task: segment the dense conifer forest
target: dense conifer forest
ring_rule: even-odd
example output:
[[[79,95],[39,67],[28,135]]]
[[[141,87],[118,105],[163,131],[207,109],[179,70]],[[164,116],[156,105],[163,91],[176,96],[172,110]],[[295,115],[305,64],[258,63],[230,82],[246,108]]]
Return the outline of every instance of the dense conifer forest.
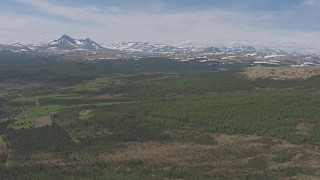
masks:
[[[320,177],[320,158],[320,74],[307,79],[291,78],[280,80],[270,78],[250,78],[243,73],[249,65],[241,64],[208,66],[200,63],[180,62],[163,58],[145,58],[138,60],[99,60],[87,62],[80,60],[61,61],[60,56],[31,56],[5,52],[0,55],[0,118],[4,120],[0,122],[0,179],[260,179],[311,178]],[[49,117],[52,123],[35,128],[39,117]]]

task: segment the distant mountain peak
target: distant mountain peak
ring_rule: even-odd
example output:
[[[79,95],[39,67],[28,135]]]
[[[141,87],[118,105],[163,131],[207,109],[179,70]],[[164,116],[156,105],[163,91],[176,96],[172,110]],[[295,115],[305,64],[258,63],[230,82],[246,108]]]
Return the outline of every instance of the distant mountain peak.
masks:
[[[74,39],[69,36],[65,34],[64,34],[57,39],[51,42],[48,46],[48,47],[52,49],[52,48],[60,50],[81,50],[98,51],[103,51],[107,50],[100,45],[89,38],[83,39]]]
[[[71,37],[65,34],[64,34],[59,38],[69,37],[69,38]]]
[[[64,34],[65,35],[63,35],[57,39],[51,42],[50,45],[60,44],[69,45],[74,44],[76,43],[75,39],[74,39],[69,36]]]
[[[17,52],[21,52],[30,51],[35,52],[62,53],[74,51],[80,51],[103,52],[124,52],[142,54],[157,54],[155,55],[163,54],[167,56],[180,54],[184,55],[188,54],[192,55],[202,53],[208,54],[235,53],[250,52],[251,54],[255,52],[260,52],[270,54],[277,54],[288,55],[289,53],[278,49],[262,48],[257,49],[249,44],[239,44],[236,46],[231,47],[221,46],[216,47],[214,46],[201,46],[193,45],[189,43],[180,43],[172,45],[164,44],[160,43],[142,42],[131,41],[127,42],[118,42],[113,44],[101,46],[90,38],[80,39],[74,39],[67,34],[63,34],[63,35],[47,44],[35,45],[25,45],[18,43],[13,44],[9,45],[0,45],[0,49],[9,49]]]
[[[63,35],[56,39],[56,40],[63,39],[74,39],[69,36],[65,34],[63,34]]]

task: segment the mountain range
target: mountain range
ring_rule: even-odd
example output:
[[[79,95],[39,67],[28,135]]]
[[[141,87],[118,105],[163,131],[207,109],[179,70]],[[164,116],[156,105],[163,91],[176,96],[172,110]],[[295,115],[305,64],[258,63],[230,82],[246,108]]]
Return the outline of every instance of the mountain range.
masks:
[[[88,38],[84,39],[78,39],[80,40],[74,39],[66,35],[62,35],[61,37],[51,42],[51,43],[44,47],[44,48],[48,48],[58,50],[79,50],[98,51],[104,51],[107,49],[105,48],[104,48],[95,42]]]
[[[54,53],[59,54],[68,52],[79,51],[104,52],[132,53],[137,54],[155,55],[168,54],[186,54],[209,53],[217,53],[224,52],[228,53],[255,52],[260,52],[270,54],[286,55],[290,53],[277,49],[273,49],[267,48],[257,49],[252,46],[241,45],[236,47],[231,47],[231,48],[222,46],[220,47],[210,47],[183,45],[168,45],[156,43],[142,42],[129,42],[115,43],[111,45],[101,45],[92,40],[88,38],[84,39],[74,39],[67,35],[62,35],[62,36],[51,42],[47,44],[33,45],[26,45],[19,43],[12,44],[8,45],[0,45],[0,50],[8,50],[16,52],[35,52]]]
[[[33,44],[26,45],[19,43],[12,44],[8,45],[0,45],[0,49],[9,50],[16,52],[34,52],[32,51],[39,52],[56,53],[60,53],[76,51],[83,51],[104,52],[108,52],[113,51],[113,50],[103,47],[94,41],[88,38],[84,39],[74,39],[70,37],[67,35],[62,35],[62,36],[55,40],[54,40],[48,44],[32,45]]]

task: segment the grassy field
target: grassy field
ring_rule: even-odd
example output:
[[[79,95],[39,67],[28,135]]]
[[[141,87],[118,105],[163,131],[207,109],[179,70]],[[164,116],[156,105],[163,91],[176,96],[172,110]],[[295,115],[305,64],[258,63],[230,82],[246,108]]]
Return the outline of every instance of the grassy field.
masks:
[[[22,112],[19,116],[20,116],[19,120],[15,121],[8,126],[8,128],[19,129],[25,128],[29,128],[33,127],[34,123],[34,118],[41,115],[51,115],[51,116],[57,112],[57,111],[66,107],[67,106],[61,105],[50,105],[46,106],[38,106],[29,108]]]

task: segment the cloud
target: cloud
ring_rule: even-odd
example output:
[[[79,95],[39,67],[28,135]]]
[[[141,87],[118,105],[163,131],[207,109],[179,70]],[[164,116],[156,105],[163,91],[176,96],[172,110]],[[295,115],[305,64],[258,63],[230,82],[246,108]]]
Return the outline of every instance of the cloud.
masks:
[[[102,43],[107,43],[111,41],[128,41],[132,40],[139,41],[167,42],[184,41],[189,41],[212,44],[222,44],[228,42],[240,42],[245,41],[252,44],[259,44],[279,45],[283,44],[306,45],[320,48],[320,44],[317,40],[320,36],[318,31],[310,32],[294,29],[278,27],[290,23],[296,24],[296,21],[302,21],[303,18],[297,19],[297,14],[293,11],[275,12],[244,12],[230,11],[221,9],[209,10],[194,10],[174,12],[165,12],[151,13],[143,11],[131,11],[115,7],[94,6],[74,7],[69,7],[56,4],[43,0],[14,0],[18,2],[30,5],[46,16],[32,16],[0,14],[0,23],[5,29],[1,28],[0,32],[2,36],[16,39],[20,37],[31,44],[37,41],[48,41],[50,37],[52,39],[62,34],[68,34],[76,38],[82,38],[89,37]],[[5,30],[10,28],[15,30],[16,34],[24,34],[20,36]],[[160,3],[159,12],[166,6]],[[311,2],[308,3],[316,3],[319,1]]]
[[[14,0],[14,1],[26,4],[33,6],[39,11],[45,14],[53,15],[54,16],[61,17],[73,20],[86,21],[91,21],[95,19],[93,18],[104,12],[118,12],[120,8],[114,7],[102,7],[88,6],[80,8],[70,7],[66,7],[59,5],[54,4],[44,0]]]
[[[33,22],[39,18],[27,16],[19,16],[5,15],[1,15],[0,21],[1,27],[1,29],[12,30],[26,30],[25,27],[29,24]]]
[[[38,17],[27,16],[4,14],[0,14],[0,22],[1,26],[0,31],[0,44],[4,43],[8,44],[17,42],[24,43],[46,43],[51,41],[61,35],[65,33],[69,33],[74,35],[78,35],[79,38],[83,36],[90,29],[84,29],[88,26],[84,25],[79,25],[75,26],[72,24],[66,22],[62,22],[57,20],[49,19]]]
[[[305,3],[312,6],[320,6],[320,0],[305,0]]]

